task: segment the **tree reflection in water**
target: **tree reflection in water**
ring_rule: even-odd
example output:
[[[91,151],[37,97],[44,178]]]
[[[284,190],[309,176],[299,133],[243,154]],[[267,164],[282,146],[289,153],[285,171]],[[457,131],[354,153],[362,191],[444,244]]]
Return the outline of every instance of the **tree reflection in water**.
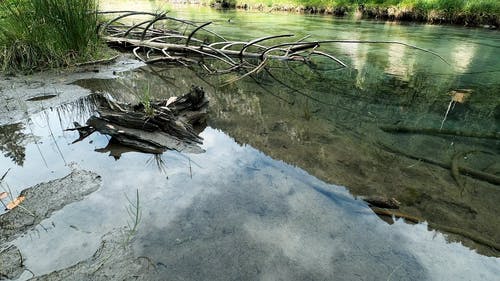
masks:
[[[16,124],[11,124],[0,126],[0,149],[3,153],[4,156],[10,158],[16,165],[23,166],[25,159],[25,142],[28,136],[23,132],[25,128],[23,123],[14,123]]]

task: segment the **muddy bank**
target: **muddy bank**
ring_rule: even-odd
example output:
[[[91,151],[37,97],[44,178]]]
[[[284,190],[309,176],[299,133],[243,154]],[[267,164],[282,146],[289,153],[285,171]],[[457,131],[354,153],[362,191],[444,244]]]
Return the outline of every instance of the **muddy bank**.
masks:
[[[28,118],[33,114],[41,111],[47,108],[55,107],[88,95],[89,91],[72,83],[78,80],[91,78],[98,79],[107,79],[117,77],[115,73],[134,69],[144,64],[125,55],[118,58],[115,62],[108,65],[94,65],[63,69],[59,69],[40,73],[33,75],[25,75],[1,77],[0,82],[0,125],[12,124]]]
[[[21,275],[24,270],[23,259],[21,253],[17,247],[13,245],[12,246],[4,247],[6,249],[2,249],[1,250],[2,246],[0,246],[0,280],[9,279],[16,279]]]
[[[44,219],[48,218],[56,211],[71,203],[82,200],[86,196],[98,189],[101,183],[100,176],[91,172],[78,170],[74,170],[70,174],[63,178],[40,184],[26,189],[21,192],[20,196],[24,196],[25,200],[17,207],[0,216],[0,278],[17,279],[24,271],[24,266],[22,254],[16,246],[8,243],[39,225]]]
[[[45,281],[68,280],[80,281],[93,280],[97,281],[114,280],[152,280],[148,277],[148,273],[155,270],[155,266],[149,258],[135,256],[129,243],[127,242],[129,233],[127,228],[121,228],[104,235],[100,246],[93,256],[70,267],[44,275],[30,279],[34,281]]]
[[[81,200],[87,195],[97,190],[101,184],[100,176],[94,173],[86,171],[74,170],[66,177],[37,185],[26,189],[21,192],[20,196],[24,196],[25,200],[21,203],[20,207],[14,209],[0,216],[0,245],[15,239],[15,238],[38,225],[43,220],[49,217],[54,212],[73,202]]]

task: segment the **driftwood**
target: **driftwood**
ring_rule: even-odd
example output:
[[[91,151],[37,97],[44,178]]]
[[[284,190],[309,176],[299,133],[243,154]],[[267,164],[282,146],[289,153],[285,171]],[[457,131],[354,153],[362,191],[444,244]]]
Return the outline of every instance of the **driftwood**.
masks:
[[[197,145],[203,142],[195,128],[204,128],[207,114],[208,101],[203,90],[198,87],[193,87],[189,93],[179,98],[174,97],[167,100],[145,100],[136,105],[122,104],[109,99],[102,98],[97,110],[98,114],[88,118],[86,127],[75,123],[75,128],[67,130],[77,130],[81,136],[74,142],[84,139],[95,131],[111,136],[113,140],[121,144],[143,152],[158,154],[168,149],[195,153],[203,150]]]
[[[419,223],[424,221],[422,218],[414,216],[409,215],[396,210],[389,209],[371,206],[370,208],[372,209],[375,214],[382,216],[387,216],[391,217],[402,218],[413,223]]]
[[[463,166],[459,166],[457,162],[455,162],[456,168],[458,168],[458,173],[468,176],[497,185],[500,185],[500,177],[493,174],[488,173],[474,169]],[[402,155],[403,156],[430,164],[438,166],[447,169],[451,170],[453,165],[432,159],[420,156],[416,156],[406,152],[393,148],[386,146],[385,144],[379,143],[381,147],[389,152]]]
[[[294,34],[284,34],[267,36],[248,41],[232,41],[206,28],[211,22],[202,23],[170,17],[165,13],[158,13],[126,11],[105,11],[100,14],[118,14],[102,26],[100,30],[103,39],[107,42],[109,46],[132,51],[137,58],[146,63],[178,63],[183,65],[192,64],[197,64],[210,74],[224,74],[232,72],[238,72],[242,75],[227,82],[231,83],[264,70],[268,71],[271,60],[290,61],[302,62],[309,66],[325,60],[337,66],[335,69],[347,67],[345,63],[332,54],[320,50],[322,45],[331,44],[396,44],[415,49],[431,54],[446,62],[440,55],[429,50],[423,49],[413,45],[394,41],[336,40],[307,41],[309,35],[301,39],[279,43],[273,42],[278,39],[291,38]],[[206,60],[218,61],[220,64],[206,63]],[[205,32],[203,36],[197,36],[201,31]]]
[[[394,198],[389,198],[381,196],[372,196],[370,197],[361,197],[361,199],[369,204],[370,206],[375,207],[382,208],[395,209],[399,209],[399,207],[401,203],[397,200]]]
[[[496,132],[471,132],[452,130],[447,129],[431,128],[420,128],[401,126],[381,126],[380,129],[386,132],[393,133],[411,133],[415,134],[436,135],[445,135],[462,137],[479,138],[492,139],[496,140],[500,140],[500,133]]]
[[[497,243],[479,235],[476,235],[466,231],[466,230],[460,228],[452,227],[447,226],[431,222],[427,222],[430,228],[461,236],[466,238],[478,244],[500,251],[500,245]],[[413,223],[420,223],[425,221],[423,218],[412,216],[396,210],[387,209],[375,207],[371,207],[374,213],[380,216],[386,216],[391,217],[402,218]]]

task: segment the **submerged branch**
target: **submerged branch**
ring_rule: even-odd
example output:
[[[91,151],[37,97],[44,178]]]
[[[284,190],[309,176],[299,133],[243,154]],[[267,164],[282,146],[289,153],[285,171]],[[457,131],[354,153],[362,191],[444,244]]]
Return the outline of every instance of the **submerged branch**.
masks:
[[[497,185],[500,185],[500,177],[495,175],[470,168],[462,166],[458,166],[458,170],[461,174],[465,175],[484,181]],[[408,158],[409,158],[425,162],[426,163],[434,165],[441,167],[445,169],[452,169],[451,165],[440,161],[420,156],[413,155],[409,153],[393,148],[386,146],[385,144],[379,143],[382,148],[392,153],[399,154]]]
[[[478,244],[500,251],[500,245],[488,239],[477,234],[470,233],[463,229],[455,227],[452,227],[432,222],[428,222],[428,226],[433,229],[464,237]],[[409,215],[397,210],[387,209],[375,207],[371,207],[374,213],[381,216],[387,216],[391,217],[402,218],[408,221],[415,223],[419,223],[424,222],[424,219],[419,217]]]
[[[472,132],[452,130],[448,129],[430,128],[420,128],[401,126],[381,126],[380,129],[386,132],[395,133],[410,133],[432,135],[448,135],[461,137],[482,138],[489,139],[500,140],[500,133],[494,132]]]

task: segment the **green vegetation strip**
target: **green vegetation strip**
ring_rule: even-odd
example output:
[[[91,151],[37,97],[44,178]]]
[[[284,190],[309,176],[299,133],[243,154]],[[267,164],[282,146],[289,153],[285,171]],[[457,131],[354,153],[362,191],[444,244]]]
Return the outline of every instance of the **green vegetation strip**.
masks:
[[[0,4],[0,65],[2,72],[29,72],[42,69],[71,65],[78,62],[98,59],[102,46],[97,32],[98,20],[96,0],[2,0]]]
[[[419,21],[439,23],[450,23],[470,25],[477,25],[481,24],[494,26],[498,27],[500,23],[500,1],[496,0],[382,0],[202,0],[205,4],[218,5],[225,7],[255,8],[260,9],[269,8],[273,10],[294,11],[299,11],[317,13],[326,13],[340,15],[357,12],[359,15],[370,18]]]

